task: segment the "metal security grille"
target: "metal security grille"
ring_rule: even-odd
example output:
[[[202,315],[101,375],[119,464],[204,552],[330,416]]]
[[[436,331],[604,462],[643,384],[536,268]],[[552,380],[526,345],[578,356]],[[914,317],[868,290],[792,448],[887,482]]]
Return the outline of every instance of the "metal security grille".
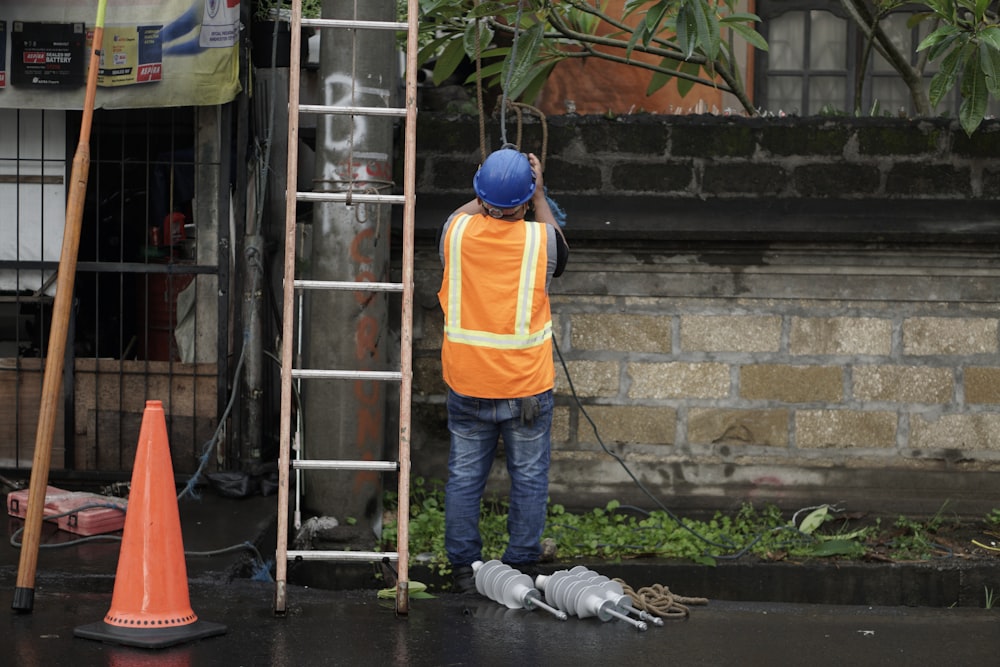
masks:
[[[205,155],[219,155],[219,150],[202,150],[198,110],[191,108],[97,111],[94,116],[90,167],[66,356],[63,399],[53,444],[53,467],[74,471],[130,471],[146,399],[163,400],[175,472],[194,472],[205,444],[213,437],[226,391],[227,303],[228,255],[217,250],[229,232],[216,183],[223,168],[219,160],[206,161]],[[31,464],[56,273],[58,267],[69,162],[79,125],[78,112],[0,110],[4,128],[0,142],[0,339],[0,400],[15,408],[0,425],[0,468],[27,469]]]

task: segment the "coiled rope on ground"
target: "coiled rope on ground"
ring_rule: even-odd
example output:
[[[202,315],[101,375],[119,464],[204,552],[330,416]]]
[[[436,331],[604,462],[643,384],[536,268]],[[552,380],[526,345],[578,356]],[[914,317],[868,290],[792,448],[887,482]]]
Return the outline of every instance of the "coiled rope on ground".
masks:
[[[635,608],[653,615],[674,620],[684,620],[690,615],[689,605],[708,605],[708,599],[701,597],[691,597],[681,596],[671,592],[668,587],[661,584],[643,587],[636,591],[621,579],[616,578],[612,580],[621,585],[623,590],[631,599]]]

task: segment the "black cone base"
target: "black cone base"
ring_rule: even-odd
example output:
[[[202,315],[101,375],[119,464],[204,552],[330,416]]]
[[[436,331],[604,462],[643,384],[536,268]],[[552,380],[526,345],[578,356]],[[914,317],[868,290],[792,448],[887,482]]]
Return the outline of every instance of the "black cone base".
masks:
[[[144,648],[162,648],[226,633],[226,625],[198,620],[193,623],[181,626],[161,628],[130,628],[111,625],[101,621],[74,628],[74,636],[123,645]]]

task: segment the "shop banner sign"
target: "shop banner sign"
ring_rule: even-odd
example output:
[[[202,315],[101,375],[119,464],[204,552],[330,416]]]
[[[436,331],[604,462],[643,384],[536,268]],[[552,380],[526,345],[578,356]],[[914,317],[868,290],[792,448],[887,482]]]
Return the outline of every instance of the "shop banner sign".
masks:
[[[240,0],[108,0],[98,74],[97,106],[105,108],[129,108],[216,105],[230,101],[238,94]],[[81,109],[94,32],[95,1],[44,0],[28,3],[16,0],[0,0],[0,108]]]

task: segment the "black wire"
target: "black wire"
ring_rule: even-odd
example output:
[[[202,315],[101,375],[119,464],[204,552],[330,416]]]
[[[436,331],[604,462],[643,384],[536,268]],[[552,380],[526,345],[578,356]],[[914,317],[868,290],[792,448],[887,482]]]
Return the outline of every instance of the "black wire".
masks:
[[[207,551],[184,551],[185,557],[208,557],[246,550],[253,552],[257,564],[262,568],[266,568],[267,564],[259,550],[254,544],[248,541],[242,543]],[[74,546],[84,543],[100,541],[111,542],[122,542],[122,536],[114,534],[101,534],[79,537],[74,539],[56,543],[43,543],[38,545],[39,549],[50,549]],[[106,508],[114,509],[126,513],[126,508],[118,504],[94,502],[79,506],[71,510],[53,514],[46,514],[44,519],[48,521],[62,517],[79,513],[89,509]],[[11,534],[9,541],[12,547],[20,549],[23,545],[18,539],[25,529],[22,525]]]
[[[621,456],[610,450],[605,444],[599,433],[598,428],[585,409],[576,391],[566,363],[555,337],[552,337],[553,345],[563,369],[573,397],[582,414],[590,425],[602,450],[618,462],[637,487],[664,513],[681,527],[698,539],[710,546],[731,551],[735,550],[736,554],[719,555],[713,554],[704,554],[717,559],[728,558],[737,558],[743,555],[771,531],[767,531],[759,534],[748,544],[742,547],[731,542],[726,543],[718,542],[703,535],[689,526],[665,505],[641,482],[628,466]]]

